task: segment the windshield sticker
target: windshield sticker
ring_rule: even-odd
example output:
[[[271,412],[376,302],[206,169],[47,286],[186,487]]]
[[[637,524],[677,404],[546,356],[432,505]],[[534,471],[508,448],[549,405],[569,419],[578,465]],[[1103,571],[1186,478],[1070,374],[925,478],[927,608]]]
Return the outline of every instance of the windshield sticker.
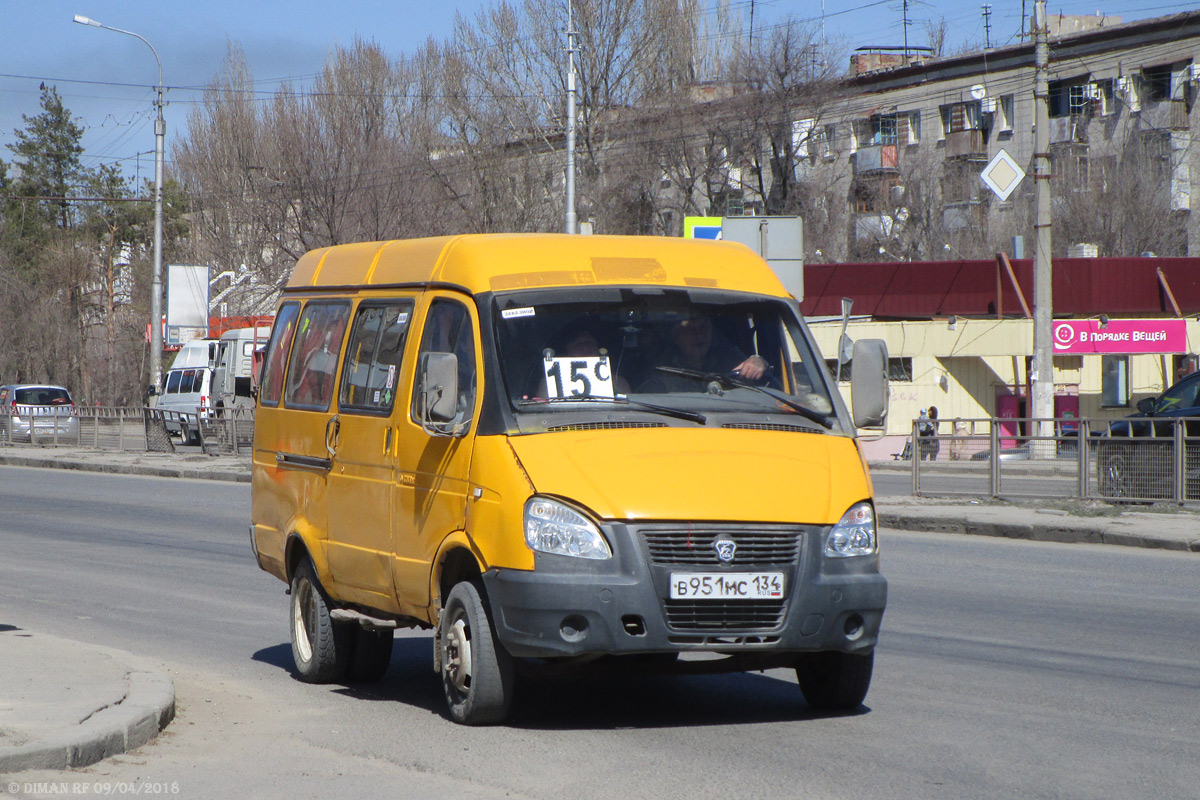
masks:
[[[386,389],[391,389],[394,383],[396,371],[396,365],[389,365],[387,378],[385,386]]]
[[[408,311],[403,311],[397,314],[396,325],[403,325],[407,322],[409,315]]]
[[[379,405],[381,397],[381,391],[375,390],[373,397],[373,401],[375,405]]]
[[[544,369],[548,399],[592,398],[603,398],[614,399],[616,395],[608,356],[582,357],[545,358]]]
[[[511,319],[525,317],[531,317],[535,316],[535,307],[520,307],[522,308],[506,309],[502,310],[501,315],[503,319]]]

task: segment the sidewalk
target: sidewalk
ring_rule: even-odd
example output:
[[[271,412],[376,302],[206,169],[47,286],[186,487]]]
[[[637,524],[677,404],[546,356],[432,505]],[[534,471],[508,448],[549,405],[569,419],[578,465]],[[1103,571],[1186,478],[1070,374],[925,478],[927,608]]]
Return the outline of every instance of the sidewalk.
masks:
[[[164,671],[127,653],[26,631],[0,621],[0,651],[3,655],[3,680],[0,684],[0,775],[31,769],[61,769],[86,766],[107,757],[138,748],[155,737],[174,717],[175,703],[173,683]]]
[[[877,513],[882,527],[904,530],[990,536],[1038,541],[1116,545],[1195,552],[1200,553],[1200,509],[1172,504],[1124,504],[1072,499],[1047,499],[1003,500],[990,498],[891,496],[876,496]],[[888,463],[870,464],[873,473],[885,472],[911,474],[911,466]],[[1036,474],[1038,464],[1030,469]]]
[[[95,472],[144,475],[162,477],[250,482],[250,458],[248,454],[243,456],[212,456],[199,453],[165,453],[98,450],[78,450],[66,448],[12,446],[0,448],[0,465],[70,469]]]

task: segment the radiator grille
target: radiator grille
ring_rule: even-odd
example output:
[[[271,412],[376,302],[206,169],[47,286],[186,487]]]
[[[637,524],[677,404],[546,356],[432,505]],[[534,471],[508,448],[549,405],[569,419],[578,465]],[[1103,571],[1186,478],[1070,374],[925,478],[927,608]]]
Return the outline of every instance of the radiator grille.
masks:
[[[718,559],[713,544],[717,537],[732,539],[736,546],[733,564],[788,566],[798,562],[801,537],[800,530],[755,531],[751,530],[731,530],[715,528],[642,530],[642,536],[652,563],[658,565],[717,566],[723,564]]]
[[[786,602],[777,600],[763,601],[714,601],[666,600],[665,607],[667,624],[674,630],[689,631],[740,630],[770,630],[778,627],[782,622]]]

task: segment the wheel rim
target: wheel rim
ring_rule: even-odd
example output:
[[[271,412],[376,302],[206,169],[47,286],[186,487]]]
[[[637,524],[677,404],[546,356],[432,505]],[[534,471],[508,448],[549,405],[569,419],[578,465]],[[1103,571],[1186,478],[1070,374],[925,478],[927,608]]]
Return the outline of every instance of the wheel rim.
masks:
[[[1119,456],[1115,456],[1106,461],[1105,474],[1110,496],[1118,497],[1122,497],[1126,496],[1127,492],[1125,484],[1125,468],[1124,459]]]
[[[313,651],[311,642],[314,629],[315,617],[315,611],[312,585],[306,580],[300,580],[298,584],[293,604],[293,636],[299,655],[304,662],[311,661]]]
[[[466,694],[470,691],[472,670],[472,659],[470,630],[465,617],[460,613],[456,615],[448,629],[443,644],[444,650],[443,655],[444,673],[447,686],[461,694]]]

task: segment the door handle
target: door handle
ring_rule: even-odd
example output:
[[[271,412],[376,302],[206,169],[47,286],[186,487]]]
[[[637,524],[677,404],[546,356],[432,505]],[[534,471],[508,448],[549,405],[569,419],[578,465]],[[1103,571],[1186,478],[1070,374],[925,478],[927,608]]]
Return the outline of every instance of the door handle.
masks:
[[[325,446],[328,453],[331,458],[335,456],[338,448],[340,431],[340,420],[338,416],[334,414],[327,422],[325,430]]]
[[[383,452],[384,455],[388,455],[391,449],[393,429],[389,426],[385,428],[385,432]]]

